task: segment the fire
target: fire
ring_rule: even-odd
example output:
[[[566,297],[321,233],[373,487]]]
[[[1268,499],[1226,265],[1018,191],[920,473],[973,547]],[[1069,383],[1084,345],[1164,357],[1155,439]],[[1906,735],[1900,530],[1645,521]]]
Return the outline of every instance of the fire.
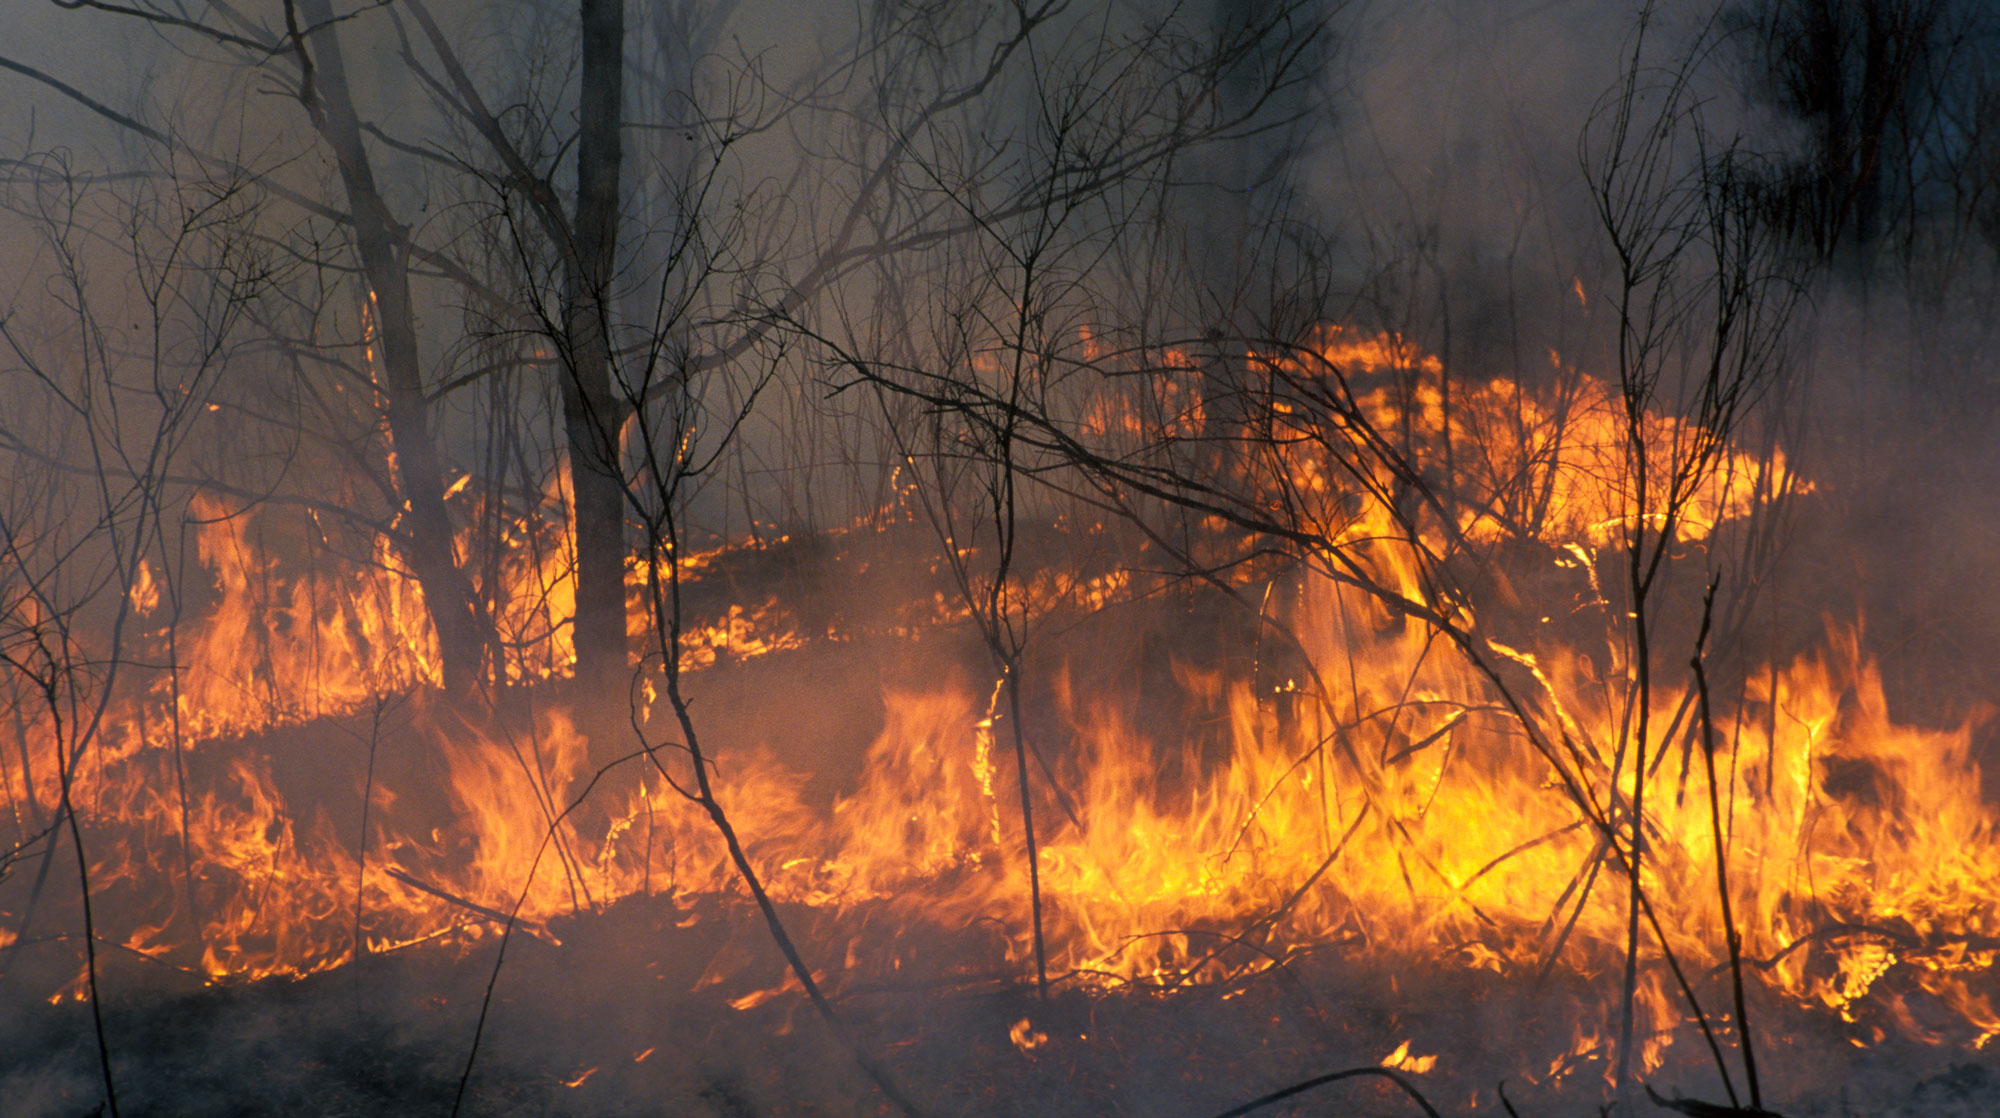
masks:
[[[1398,1047],[1379,1062],[1379,1066],[1420,1075],[1427,1074],[1434,1068],[1437,1062],[1437,1056],[1416,1056],[1411,1053],[1411,1041],[1405,1040]]]
[[[1410,369],[1433,374],[1442,373],[1442,362],[1397,334],[1364,335],[1339,324],[1323,325],[1312,345],[1320,357],[1336,367],[1365,370]]]
[[[1039,869],[1050,975],[1065,985],[1159,989],[1237,982],[1327,947],[1390,969],[1452,966],[1530,978],[1554,965],[1584,975],[1615,973],[1628,939],[1619,843],[1631,843],[1631,805],[1644,790],[1642,885],[1659,932],[1642,946],[1638,1033],[1648,1068],[1686,1037],[1687,1004],[1661,963],[1663,943],[1715,1009],[1729,941],[1714,867],[1723,842],[1731,917],[1751,979],[1796,1005],[1822,1007],[1858,1028],[1980,1048],[2000,1033],[1994,978],[2000,943],[2000,816],[1982,798],[1970,746],[1977,719],[1943,730],[1897,725],[1856,627],[1833,626],[1823,647],[1747,672],[1740,702],[1715,713],[1715,826],[1691,681],[1664,679],[1651,690],[1645,772],[1613,759],[1629,738],[1631,655],[1599,573],[1637,521],[1699,547],[1776,500],[1808,490],[1779,454],[1730,447],[1680,504],[1639,508],[1620,468],[1631,430],[1610,389],[1586,377],[1553,394],[1499,379],[1444,398],[1441,363],[1400,340],[1329,328],[1316,342],[1321,362],[1409,374],[1356,395],[1352,421],[1397,434],[1418,474],[1449,479],[1449,508],[1411,526],[1364,502],[1299,440],[1279,454],[1287,492],[1341,508],[1329,521],[1382,585],[1429,603],[1421,552],[1534,545],[1538,620],[1454,649],[1424,622],[1324,570],[1245,564],[1230,575],[1263,610],[1249,671],[1178,648],[1147,691],[1104,665],[1116,642],[1083,643],[1036,661],[1046,716],[1036,720]],[[738,905],[745,895],[712,824],[673,789],[693,775],[672,747],[609,781],[570,710],[547,703],[472,715],[426,697],[441,673],[419,593],[385,546],[343,570],[298,564],[261,540],[259,518],[204,497],[192,507],[210,593],[196,616],[163,618],[155,572],[141,565],[130,598],[163,648],[171,630],[181,662],[124,699],[75,777],[91,827],[94,889],[135,902],[113,941],[216,982],[308,974],[415,943],[488,941],[506,928],[557,939],[562,920],[637,896]],[[1030,965],[1029,882],[1005,704],[992,678],[937,661],[880,693],[880,727],[853,782],[818,800],[773,743],[719,761],[718,792],[776,901],[804,913],[834,985],[921,968],[948,976]],[[526,686],[567,673],[573,593],[561,531],[521,514],[489,594],[506,651],[499,677]],[[693,619],[682,640],[685,670],[711,674],[844,638],[804,623],[785,600],[750,596]],[[1104,439],[1199,430],[1215,418],[1186,354],[1169,354],[1136,403],[1103,398],[1079,428]],[[312,724],[368,764],[347,818],[287,799],[269,741]],[[54,812],[61,728],[19,720],[0,777],[19,827]],[[1084,617],[1124,608],[1159,588],[1134,570],[1027,572],[1028,599]],[[743,1010],[798,993],[725,952],[706,977]],[[883,632],[949,631],[965,613],[917,593]],[[1495,681],[1505,677],[1569,751],[1536,750]],[[676,557],[691,584],[757,546],[738,543]],[[1646,428],[1663,454],[1700,434],[1664,418]],[[1404,1042],[1380,1065],[1422,1075],[1437,1062]],[[1582,1029],[1554,1078],[1610,1042]],[[1023,1017],[1007,1033],[1025,1055],[1048,1041]],[[942,930],[958,956],[931,958],[914,928]],[[634,632],[646,625],[633,564]],[[453,501],[487,499],[461,477]]]
[[[159,607],[161,589],[154,576],[151,563],[143,559],[137,564],[137,572],[127,596],[132,608],[142,616],[151,614]]]
[[[1029,1018],[1023,1017],[1008,1028],[1009,1041],[1024,1055],[1032,1055],[1034,1051],[1047,1043],[1049,1038],[1047,1034],[1033,1027]]]
[[[1357,341],[1336,328],[1326,328],[1307,350],[1327,368],[1401,371],[1404,375],[1359,394],[1353,407],[1373,429],[1396,441],[1410,467],[1420,475],[1444,479],[1458,514],[1453,524],[1443,526],[1478,544],[1514,538],[1599,549],[1621,540],[1636,496],[1626,462],[1630,438],[1629,418],[1613,387],[1589,376],[1566,377],[1555,391],[1535,391],[1507,379],[1448,386],[1441,363],[1393,337]],[[1749,516],[1771,495],[1810,492],[1810,484],[1792,474],[1780,447],[1761,457],[1732,447],[1688,494],[1678,495],[1658,482],[1647,491],[1643,520],[1655,531],[1666,525],[1669,499],[1680,497],[1673,527],[1678,540],[1705,540],[1721,523]],[[1654,417],[1645,424],[1646,458],[1665,463],[1699,442],[1702,433],[1675,419]],[[1343,489],[1305,441],[1308,452],[1286,463],[1292,482],[1315,494]],[[1264,357],[1292,377],[1309,378],[1315,373],[1293,354]],[[1309,418],[1294,425],[1298,436],[1312,436]]]

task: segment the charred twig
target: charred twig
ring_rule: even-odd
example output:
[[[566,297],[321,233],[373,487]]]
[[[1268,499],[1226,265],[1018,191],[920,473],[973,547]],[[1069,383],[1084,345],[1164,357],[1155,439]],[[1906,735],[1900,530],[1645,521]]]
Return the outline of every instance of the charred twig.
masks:
[[[1701,626],[1691,663],[1697,690],[1702,753],[1706,770],[1713,842],[1715,847],[1717,887],[1728,955],[1737,1025],[1751,1110],[1761,1109],[1761,1092],[1744,989],[1741,938],[1734,920],[1727,868],[1727,859],[1714,757],[1716,750],[1708,681],[1704,663],[1704,650],[1710,628],[1717,580],[1711,579],[1704,598]]]
[[[1744,956],[1742,963],[1767,973],[1792,954],[1815,943],[1849,937],[1871,936],[1878,937],[1896,945],[1904,954],[1917,949],[1937,950],[1944,944],[1963,945],[1965,949],[1973,951],[2000,951],[2000,937],[1969,935],[1957,935],[1924,937],[1909,931],[1875,925],[1847,922],[1839,922],[1820,926],[1800,936],[1766,957]],[[1709,972],[1709,977],[1719,974],[1729,965],[1725,962],[1718,965]]]
[[[1676,1096],[1670,1099],[1661,1096],[1649,1085],[1645,1086],[1646,1093],[1653,1103],[1660,1107],[1696,1118],[1783,1118],[1783,1116],[1754,1105],[1749,1107],[1715,1104]]]
[[[384,714],[389,704],[388,696],[377,696],[371,714],[366,771],[364,781],[356,856],[355,904],[352,955],[358,961],[366,952],[366,942],[363,936],[363,923],[367,858],[368,854],[370,811],[375,790],[375,770]],[[405,882],[419,888],[425,888],[405,876]]]
[[[894,1108],[911,1117],[921,1113],[890,1072],[849,1033],[800,952],[720,799],[711,778],[712,763],[703,748],[682,683],[681,640],[685,609],[682,596],[680,533],[675,488],[691,474],[680,439],[674,440],[673,469],[660,484],[664,512],[653,522],[653,562],[646,564],[647,596],[668,698],[694,772],[691,786],[676,780],[650,748],[643,753],[662,778],[705,813],[724,842],[734,869],[754,900],[771,937],[824,1024]],[[661,576],[661,557],[667,573]],[[649,456],[660,453],[649,447]]]
[[[1247,978],[1274,972],[1287,973],[1292,960],[1303,954],[1303,949],[1285,948],[1282,954],[1267,945],[1254,942],[1249,938],[1261,925],[1253,925],[1247,929],[1236,932],[1197,928],[1169,928],[1128,936],[1103,958],[1116,958],[1128,948],[1147,940],[1176,937],[1204,937],[1219,941],[1217,946],[1188,966],[1177,968],[1178,973],[1156,984],[1116,976],[1119,981],[1138,987],[1174,991],[1198,980],[1200,970],[1230,947],[1239,947],[1270,962],[1264,970],[1250,973]],[[1243,967],[1226,969],[1220,982],[1227,982],[1245,976]],[[1311,997],[1311,989],[1294,977],[1301,991]],[[1087,972],[1079,970],[1058,976],[1058,980]],[[1110,976],[1114,972],[1094,971],[1088,972]]]
[[[1312,874],[1279,906],[1250,924],[1229,941],[1242,942],[1262,928],[1274,926],[1287,915],[1310,891],[1331,867],[1367,818],[1373,802],[1364,802],[1354,821]],[[1190,977],[1215,957],[1228,943],[1214,949],[1185,970]]]
[[[56,821],[67,830],[76,856],[81,911],[85,980],[100,1072],[109,1112],[115,1118],[119,1110],[103,1012],[97,945],[96,915],[91,883],[90,864],[75,803],[76,771],[83,749],[93,736],[103,708],[100,702],[96,716],[82,733],[73,729],[77,722],[64,719],[64,684],[71,686],[70,703],[75,703],[74,676],[78,669],[68,638],[68,631],[59,624],[52,641],[50,633],[38,625],[28,631],[33,651],[19,656],[12,652],[0,653],[0,663],[31,681],[48,711],[57,769],[59,802]],[[51,842],[46,857],[52,860],[55,846]],[[121,598],[121,621],[125,603]]]
[[[1586,867],[1573,876],[1543,924],[1542,930],[1545,934],[1574,894],[1576,899],[1567,919],[1549,947],[1538,970],[1534,985],[1540,988],[1550,977],[1580,918],[1608,854],[1609,838],[1600,833]]]
[[[1350,1069],[1319,1076],[1268,1094],[1218,1114],[1214,1118],[1238,1118],[1295,1096],[1328,1084],[1344,1080],[1372,1076],[1386,1079],[1399,1088],[1415,1102],[1429,1118],[1442,1118],[1440,1112],[1403,1076],[1392,1070],[1379,1067],[1364,1067]]]
[[[57,821],[51,820],[4,852],[0,852],[0,880],[4,880],[16,862],[28,857],[31,849],[54,835],[59,825]]]
[[[413,888],[497,923],[507,925],[513,922],[509,915],[452,893],[418,879],[399,869],[391,868],[386,871],[389,876]]]
[[[600,768],[568,804],[550,820],[530,861],[521,890],[515,898],[513,913],[501,917],[502,928],[499,945],[483,994],[466,1060],[457,1084],[451,1114],[457,1116],[462,1110],[490,1013],[500,975],[515,928],[522,925],[518,914],[526,903],[535,877],[559,827],[587,800],[599,782],[614,769],[641,757],[650,757],[652,750],[645,749],[617,758]],[[439,892],[392,869],[392,875],[417,888],[458,904],[458,899]],[[482,915],[495,915],[490,909],[474,908]]]

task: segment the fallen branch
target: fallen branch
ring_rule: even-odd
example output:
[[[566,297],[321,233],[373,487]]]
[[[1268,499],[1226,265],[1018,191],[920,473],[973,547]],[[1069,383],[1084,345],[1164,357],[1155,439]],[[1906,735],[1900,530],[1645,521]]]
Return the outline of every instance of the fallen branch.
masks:
[[[1385,1078],[1394,1084],[1417,1103],[1429,1118],[1442,1118],[1441,1114],[1427,1100],[1407,1079],[1391,1070],[1378,1067],[1364,1067],[1345,1070],[1316,1077],[1263,1096],[1219,1114],[1214,1118],[1238,1118],[1291,1097],[1337,1081],[1368,1076]]]
[[[1645,1089],[1648,1096],[1655,1105],[1697,1118],[1783,1118],[1780,1114],[1757,1107],[1745,1107],[1730,1105],[1714,1104],[1676,1096],[1672,1099],[1664,1098],[1648,1084]]]
[[[512,922],[508,914],[495,910],[449,892],[420,880],[399,869],[390,868],[386,872],[393,878],[411,887],[499,924],[506,925]],[[528,931],[540,938],[546,938],[546,933],[536,927],[526,926]]]

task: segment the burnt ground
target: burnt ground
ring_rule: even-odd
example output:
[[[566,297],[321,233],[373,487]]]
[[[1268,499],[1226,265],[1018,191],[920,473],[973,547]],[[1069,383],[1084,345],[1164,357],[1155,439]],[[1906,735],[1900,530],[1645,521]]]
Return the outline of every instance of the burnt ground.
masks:
[[[495,980],[495,944],[415,947],[299,980],[208,987],[132,960],[107,958],[105,1024],[123,1113],[142,1115],[439,1115],[452,1113],[476,1031],[480,1041],[460,1112],[483,1115],[850,1115],[891,1111],[795,990],[745,1010],[729,1003],[781,973],[767,937],[747,910],[687,912],[664,899],[634,898],[554,927],[561,944],[516,935]],[[1202,1118],[1328,1071],[1374,1066],[1401,1043],[1437,1064],[1408,1078],[1442,1114],[1504,1114],[1500,1090],[1522,1118],[1600,1114],[1606,1069],[1598,1052],[1565,1058],[1579,1027],[1607,1019],[1607,1007],[1583,987],[1477,970],[1397,974],[1329,949],[1229,986],[1178,991],[1060,986],[1045,1002],[1015,975],[963,972],[835,993],[849,1036],[880,1057],[926,1114],[943,1115],[1121,1115]],[[2000,1112],[2000,1062],[1992,1054],[1891,1040],[1863,1050],[1851,1040],[1862,1026],[1767,1005],[1758,1024],[1766,1107],[1791,1118],[1983,1118]],[[0,1110],[10,1118],[63,1118],[94,1113],[102,1098],[88,1009],[75,1003],[24,1006],[0,985]],[[1332,1083],[1259,1113],[1405,1116],[1420,1110],[1383,1077]],[[1662,1094],[1722,1102],[1720,1083],[1700,1043],[1690,1035],[1648,1081]],[[756,956],[744,975],[694,991],[713,960]],[[1613,1108],[1612,1114],[1672,1114],[1641,1098]],[[482,1027],[481,1004],[491,979],[494,993]]]

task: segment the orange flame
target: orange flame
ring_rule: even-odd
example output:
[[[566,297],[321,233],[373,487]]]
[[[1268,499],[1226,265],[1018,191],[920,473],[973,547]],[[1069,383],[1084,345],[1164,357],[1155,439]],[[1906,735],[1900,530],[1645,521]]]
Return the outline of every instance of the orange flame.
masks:
[[[1629,648],[1542,636],[1451,651],[1426,624],[1324,573],[1261,571],[1270,617],[1296,639],[1285,685],[1211,664],[1172,664],[1172,697],[1123,686],[1114,672],[1051,671],[1053,759],[1033,773],[1050,972],[1064,982],[1175,987],[1252,975],[1327,943],[1365,958],[1529,974],[1552,958],[1588,974],[1621,957],[1627,929],[1617,852],[1581,803],[1604,805],[1614,835],[1630,842],[1630,803],[1645,789],[1643,884],[1667,947],[1696,975],[1727,965],[1713,826],[1687,687],[1667,681],[1651,692],[1647,771],[1612,762],[1628,726]],[[574,810],[601,763],[562,708],[474,720],[435,709],[413,723],[425,779],[358,789],[372,819],[366,835],[286,798],[267,746],[270,730],[362,712],[441,677],[419,592],[385,546],[368,569],[297,569],[259,546],[255,519],[204,499],[194,506],[213,600],[177,634],[186,665],[127,705],[77,778],[95,823],[95,887],[157,897],[115,937],[133,950],[221,981],[305,974],[415,942],[487,940],[508,923],[553,938],[559,919],[635,896],[742,900],[743,889],[709,821],[672,788],[690,778],[684,755],[663,747],[642,780],[606,784]],[[1936,1042],[1982,1047],[2000,1032],[1992,982],[2000,943],[2000,816],[1980,797],[1969,723],[1945,731],[1897,726],[1855,629],[1835,627],[1826,648],[1752,672],[1741,706],[1717,714],[1719,807],[1734,921],[1753,975],[1790,1000]],[[932,664],[922,686],[890,686],[859,777],[825,807],[770,749],[729,755],[714,771],[720,794],[774,898],[804,910],[841,965],[830,981],[925,966],[956,974],[1032,960],[1022,826],[1000,693]],[[1402,435],[1415,471],[1449,477],[1457,514],[1414,543],[1537,541],[1555,558],[1547,576],[1579,617],[1617,620],[1596,580],[1597,555],[1641,523],[1695,544],[1754,514],[1771,493],[1803,490],[1782,459],[1730,448],[1679,505],[1638,508],[1622,467],[1631,429],[1608,389],[1584,378],[1556,397],[1500,380],[1442,395],[1442,364],[1399,339],[1325,331],[1319,361],[1414,374],[1356,397],[1356,420]],[[566,673],[574,595],[561,533],[522,518],[493,596],[512,683]],[[770,597],[690,625],[681,650],[689,672],[795,651],[822,639]],[[1107,438],[1198,431],[1209,421],[1184,354],[1169,356],[1144,407],[1090,411],[1082,429]],[[1350,508],[1337,531],[1385,586],[1425,601],[1419,565],[1390,509]],[[9,803],[53,810],[59,730],[30,720],[7,752],[35,761],[0,769]],[[1134,595],[1136,574],[1041,571],[1026,580],[1033,599],[1086,613]],[[1686,1012],[1662,970],[1650,968],[1638,989],[1643,1066],[1658,1067]],[[1504,669],[1575,751],[1564,773],[1530,743],[1495,681]],[[786,992],[724,957],[703,981],[742,988],[729,1003],[746,1010]],[[915,941],[853,927],[950,928],[964,957],[920,959]],[[1334,502],[1347,488],[1302,450],[1288,460],[1290,486]],[[1205,712],[1200,734],[1163,734],[1159,705]],[[675,557],[690,582],[747,545]],[[963,613],[919,599],[910,629],[950,627]],[[1661,418],[1646,427],[1666,454],[1698,433]],[[1435,1063],[1403,1043],[1381,1065],[1421,1074]],[[150,617],[159,589],[143,566],[132,603]],[[1556,1078],[1604,1042],[1582,1030]],[[1023,1018],[1009,1038],[1026,1054],[1047,1040]],[[183,799],[179,765],[213,774]],[[1912,1012],[1915,997],[1950,1012]]]

